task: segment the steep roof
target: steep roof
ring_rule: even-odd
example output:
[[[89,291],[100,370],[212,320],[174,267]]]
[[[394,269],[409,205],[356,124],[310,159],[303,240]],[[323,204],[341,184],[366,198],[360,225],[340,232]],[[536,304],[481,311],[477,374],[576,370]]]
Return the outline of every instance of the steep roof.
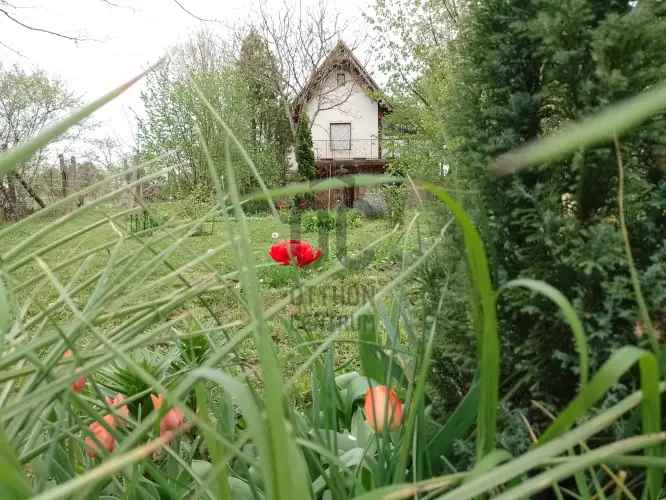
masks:
[[[348,64],[353,71],[361,78],[363,83],[369,91],[378,94],[382,93],[380,88],[372,77],[360,62],[349,47],[341,40],[340,40],[326,58],[310,76],[306,84],[303,89],[296,98],[296,106],[298,110],[311,96],[312,91],[316,88],[335,67]],[[390,105],[382,98],[377,98],[375,95],[375,99],[384,111],[391,111]]]

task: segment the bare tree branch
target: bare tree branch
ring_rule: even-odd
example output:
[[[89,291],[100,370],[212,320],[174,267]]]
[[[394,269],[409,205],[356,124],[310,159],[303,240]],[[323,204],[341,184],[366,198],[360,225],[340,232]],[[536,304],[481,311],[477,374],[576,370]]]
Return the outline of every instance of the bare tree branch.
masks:
[[[135,8],[129,5],[125,5],[113,2],[109,0],[99,0],[102,2],[112,7],[117,8],[129,9],[133,12],[137,12]]]
[[[22,53],[16,49],[0,41],[0,46],[4,47],[7,50],[22,58],[26,58],[26,56]]]
[[[61,38],[76,42],[87,40],[87,39],[80,37],[68,35],[47,29],[33,26],[27,24],[15,17],[6,10],[0,7],[0,14],[4,14],[8,19],[22,27],[31,31],[39,32],[44,33]]]
[[[178,0],[172,0],[180,9],[192,17],[202,22],[212,22],[219,23],[220,21],[216,19],[209,19],[201,17],[195,14],[183,5],[183,3]]]

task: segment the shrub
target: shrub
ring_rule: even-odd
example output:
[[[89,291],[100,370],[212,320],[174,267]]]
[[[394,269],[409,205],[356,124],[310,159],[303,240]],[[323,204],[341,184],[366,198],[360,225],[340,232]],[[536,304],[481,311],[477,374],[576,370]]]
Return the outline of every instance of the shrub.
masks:
[[[194,220],[201,217],[213,207],[212,195],[208,186],[201,184],[194,187],[182,198],[178,200],[176,212],[179,217],[185,219]]]
[[[303,213],[301,220],[302,228],[304,232],[317,232],[321,231],[328,232],[335,229],[336,220],[336,216],[330,212],[322,211],[313,212],[312,210],[307,212]]]

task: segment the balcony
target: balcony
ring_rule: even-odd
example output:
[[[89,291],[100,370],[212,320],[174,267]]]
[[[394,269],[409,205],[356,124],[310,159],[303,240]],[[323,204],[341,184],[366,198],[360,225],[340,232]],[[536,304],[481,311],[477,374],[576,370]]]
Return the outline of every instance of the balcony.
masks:
[[[332,140],[313,140],[314,151],[316,160],[378,160],[383,158],[380,142],[376,137],[368,139]]]
[[[353,162],[355,160],[360,160],[368,162],[375,162],[379,160],[383,163],[390,159],[396,159],[404,155],[408,155],[416,153],[427,154],[428,150],[434,148],[428,141],[415,140],[408,138],[385,137],[380,141],[377,137],[368,139],[336,140],[313,140],[313,146],[316,160]]]

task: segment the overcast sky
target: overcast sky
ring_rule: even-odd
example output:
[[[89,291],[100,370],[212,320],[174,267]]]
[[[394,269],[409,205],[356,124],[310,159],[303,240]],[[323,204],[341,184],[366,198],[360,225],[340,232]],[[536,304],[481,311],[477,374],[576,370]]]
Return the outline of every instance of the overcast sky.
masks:
[[[245,21],[257,12],[258,0],[178,0],[184,7],[199,17],[218,20],[213,23],[203,23],[184,12],[175,0],[44,0],[11,0],[12,5],[23,6],[11,13],[28,25],[55,31],[63,34],[91,39],[87,41],[75,42],[24,29],[12,22],[0,13],[0,43],[0,60],[4,65],[16,63],[25,67],[41,68],[66,82],[69,88],[86,100],[96,98],[136,74],[163,55],[170,47],[187,39],[188,35],[204,26],[222,34],[229,33],[231,27]],[[101,134],[113,136],[129,145],[135,129],[134,111],[140,112],[139,85],[97,113],[96,118],[104,124]],[[369,9],[372,0],[335,0],[330,2],[330,8],[338,10],[346,19],[358,19],[355,29],[362,28],[363,19],[360,13]],[[283,0],[264,0],[268,6],[281,4]],[[311,0],[302,0],[306,4]]]

